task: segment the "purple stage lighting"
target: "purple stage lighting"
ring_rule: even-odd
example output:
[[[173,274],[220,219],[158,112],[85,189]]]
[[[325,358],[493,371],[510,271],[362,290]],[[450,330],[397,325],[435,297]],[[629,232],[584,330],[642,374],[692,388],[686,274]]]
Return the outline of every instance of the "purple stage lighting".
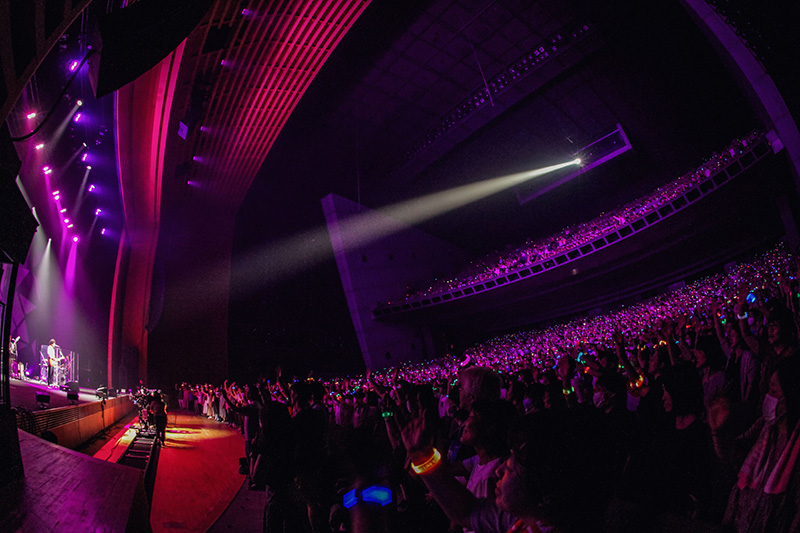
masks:
[[[37,113],[36,112],[32,112],[28,114],[27,115],[27,119],[32,119],[36,117],[37,115]]]
[[[78,236],[74,236],[72,240],[73,240],[73,242],[77,243],[79,241],[79,237]]]
[[[81,161],[84,162],[85,162],[88,156],[88,153],[84,153],[81,158]]]
[[[60,211],[60,213],[64,213],[68,210],[66,208],[62,208]]]
[[[82,114],[80,113],[78,113],[74,116],[73,121],[75,122],[79,122],[81,118]]]
[[[220,65],[222,66],[226,66],[227,65],[227,61],[223,59],[223,60],[220,61]]]
[[[91,166],[87,165],[86,168],[87,170],[91,170],[92,168]]]
[[[106,231],[106,228],[102,228],[100,233],[102,234],[100,235],[105,235]]]
[[[90,185],[88,189],[89,192],[93,192],[95,189],[96,188],[95,185]]]
[[[46,174],[50,174],[52,171],[52,169],[48,166],[44,166],[42,169],[45,175]]]
[[[77,61],[72,61],[69,66],[69,71],[71,71],[71,72],[76,70],[79,64],[79,62]]]
[[[55,195],[54,198],[55,201],[57,201],[61,198],[60,197],[59,195]]]
[[[74,224],[68,224],[67,227],[69,229],[73,228],[74,226]]]
[[[101,209],[99,208],[97,208],[95,212],[95,216],[97,216],[101,213]]]
[[[70,220],[67,218],[65,218],[64,221],[65,224],[69,224]]]
[[[76,105],[80,107],[81,106],[83,105],[83,101],[81,100],[77,100],[76,103]]]
[[[36,151],[37,150],[41,150],[44,146],[44,143],[41,143],[35,146]]]

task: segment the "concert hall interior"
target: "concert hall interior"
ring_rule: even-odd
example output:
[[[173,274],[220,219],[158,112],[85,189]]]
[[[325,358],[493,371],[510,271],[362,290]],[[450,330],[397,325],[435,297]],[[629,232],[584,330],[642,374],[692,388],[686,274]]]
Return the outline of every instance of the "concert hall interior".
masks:
[[[779,8],[753,0],[403,0],[47,0],[0,2],[0,363],[0,510],[2,524],[19,531],[565,531],[797,531],[800,521],[800,386],[792,382],[800,356],[800,145],[799,40],[793,27],[800,5]]]

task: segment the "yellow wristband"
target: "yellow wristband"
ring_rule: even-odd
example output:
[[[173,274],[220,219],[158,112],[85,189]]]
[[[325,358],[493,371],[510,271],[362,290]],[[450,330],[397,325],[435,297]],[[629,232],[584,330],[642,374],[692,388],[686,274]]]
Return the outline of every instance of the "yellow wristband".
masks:
[[[433,453],[431,457],[422,463],[418,465],[411,461],[411,466],[414,472],[419,475],[422,475],[432,470],[436,467],[441,463],[441,455],[439,451],[435,448],[433,448]]]

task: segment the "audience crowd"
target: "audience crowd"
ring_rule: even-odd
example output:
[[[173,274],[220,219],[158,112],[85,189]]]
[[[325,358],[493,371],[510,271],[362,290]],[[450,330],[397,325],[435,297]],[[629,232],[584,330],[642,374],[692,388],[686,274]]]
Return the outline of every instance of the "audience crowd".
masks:
[[[755,131],[744,137],[734,141],[722,151],[715,153],[702,165],[644,196],[588,221],[570,226],[557,233],[541,239],[531,240],[516,248],[496,252],[472,261],[453,277],[436,281],[427,288],[406,294],[405,301],[444,293],[493,279],[531,266],[536,263],[580,247],[641,218],[679,197],[728,164],[761,139],[763,134]]]
[[[246,439],[241,468],[253,489],[270,491],[263,523],[264,531],[584,532],[589,531],[798,531],[800,494],[800,359],[798,355],[798,260],[779,246],[761,256],[672,292],[602,315],[493,339],[454,357],[333,380],[287,379],[279,370],[247,386],[180,385],[180,407],[239,426]]]

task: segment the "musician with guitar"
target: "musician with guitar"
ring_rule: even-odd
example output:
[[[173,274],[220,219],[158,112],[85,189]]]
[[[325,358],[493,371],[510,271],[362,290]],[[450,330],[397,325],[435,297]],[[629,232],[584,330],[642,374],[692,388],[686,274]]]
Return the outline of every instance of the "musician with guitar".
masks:
[[[48,366],[47,373],[47,385],[51,386],[54,368],[58,366],[60,362],[64,360],[61,350],[54,339],[50,339],[47,350],[48,358],[47,362]]]

